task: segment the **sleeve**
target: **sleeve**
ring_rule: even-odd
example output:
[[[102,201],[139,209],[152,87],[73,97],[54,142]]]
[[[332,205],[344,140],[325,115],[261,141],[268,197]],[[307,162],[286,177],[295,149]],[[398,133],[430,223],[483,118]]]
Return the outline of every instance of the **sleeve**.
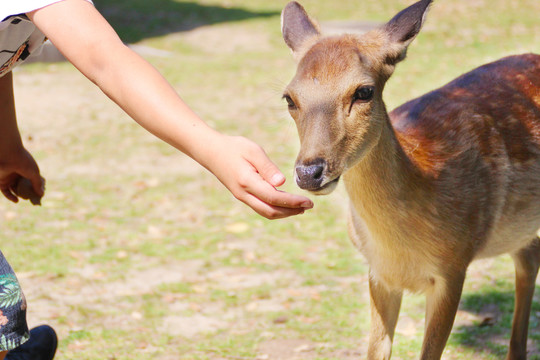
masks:
[[[14,0],[10,1],[6,0],[2,0],[2,4],[0,6],[0,22],[10,16],[17,15],[25,13],[42,8],[48,5],[58,2],[63,0]],[[91,3],[92,3],[92,0],[85,0]]]

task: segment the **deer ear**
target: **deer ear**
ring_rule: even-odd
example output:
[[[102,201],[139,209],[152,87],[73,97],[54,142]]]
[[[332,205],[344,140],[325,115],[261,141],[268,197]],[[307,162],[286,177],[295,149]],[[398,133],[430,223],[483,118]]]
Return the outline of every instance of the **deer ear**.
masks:
[[[388,36],[391,43],[397,47],[398,53],[394,62],[402,61],[405,57],[406,51],[408,46],[418,34],[423,24],[432,0],[421,0],[400,12],[395,16],[386,24],[383,26],[383,30]]]
[[[305,10],[299,3],[292,1],[286,5],[282,12],[281,21],[282,34],[286,44],[292,50],[295,57],[300,57],[297,55],[305,50],[307,45],[320,36],[319,28],[317,23],[309,17]]]

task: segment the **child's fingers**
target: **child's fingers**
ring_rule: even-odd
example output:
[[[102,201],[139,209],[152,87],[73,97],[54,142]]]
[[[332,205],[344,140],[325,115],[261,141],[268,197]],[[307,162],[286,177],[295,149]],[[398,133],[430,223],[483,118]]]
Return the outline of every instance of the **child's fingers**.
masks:
[[[304,213],[305,209],[303,208],[293,208],[274,206],[267,203],[263,201],[255,196],[248,194],[246,199],[242,200],[258,214],[271,220],[279,219]]]
[[[13,187],[16,183],[19,177],[15,174],[8,174],[10,175],[6,175],[1,179],[0,180],[0,190],[5,197],[9,200],[16,203],[18,202],[18,198],[13,190]]]
[[[36,186],[29,178],[20,177],[14,187],[11,189],[14,194],[23,199],[28,200],[34,205],[41,205],[41,198],[43,194],[44,179],[40,178],[37,182],[37,187],[38,191],[36,191]]]
[[[17,171],[22,178],[18,181],[19,183],[23,182],[25,188],[29,188],[25,191],[32,191],[34,195],[41,198],[44,194],[45,186],[45,180],[40,174],[39,168],[29,153],[30,159],[30,163],[23,167]]]
[[[12,193],[11,189],[8,187],[2,187],[0,190],[5,197],[9,200],[15,203],[19,202],[18,201],[18,197]]]
[[[252,180],[246,188],[246,192],[271,207],[278,208],[298,210],[300,212],[313,207],[312,201],[306,197],[285,192],[277,190],[270,184],[257,174],[253,174]]]

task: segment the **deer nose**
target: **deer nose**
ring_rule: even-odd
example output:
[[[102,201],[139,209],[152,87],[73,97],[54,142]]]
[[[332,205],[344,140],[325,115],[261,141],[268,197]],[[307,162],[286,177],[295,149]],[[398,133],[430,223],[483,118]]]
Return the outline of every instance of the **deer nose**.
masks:
[[[323,175],[326,168],[326,163],[323,159],[318,159],[313,162],[309,164],[305,165],[296,165],[296,181],[299,187],[305,190],[316,190],[321,188],[322,183],[324,179]]]

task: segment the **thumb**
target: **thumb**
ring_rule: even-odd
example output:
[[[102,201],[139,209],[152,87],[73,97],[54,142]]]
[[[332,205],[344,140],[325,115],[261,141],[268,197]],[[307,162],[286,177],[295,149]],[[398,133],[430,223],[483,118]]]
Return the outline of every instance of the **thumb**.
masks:
[[[258,173],[262,176],[262,178],[273,186],[276,187],[282,186],[286,179],[282,172],[279,169],[268,157],[261,147],[259,152],[253,157],[252,164],[256,169]]]
[[[41,197],[44,195],[45,189],[46,179],[38,175],[37,177],[33,177],[33,179],[30,179],[32,183],[32,186],[37,195]]]

